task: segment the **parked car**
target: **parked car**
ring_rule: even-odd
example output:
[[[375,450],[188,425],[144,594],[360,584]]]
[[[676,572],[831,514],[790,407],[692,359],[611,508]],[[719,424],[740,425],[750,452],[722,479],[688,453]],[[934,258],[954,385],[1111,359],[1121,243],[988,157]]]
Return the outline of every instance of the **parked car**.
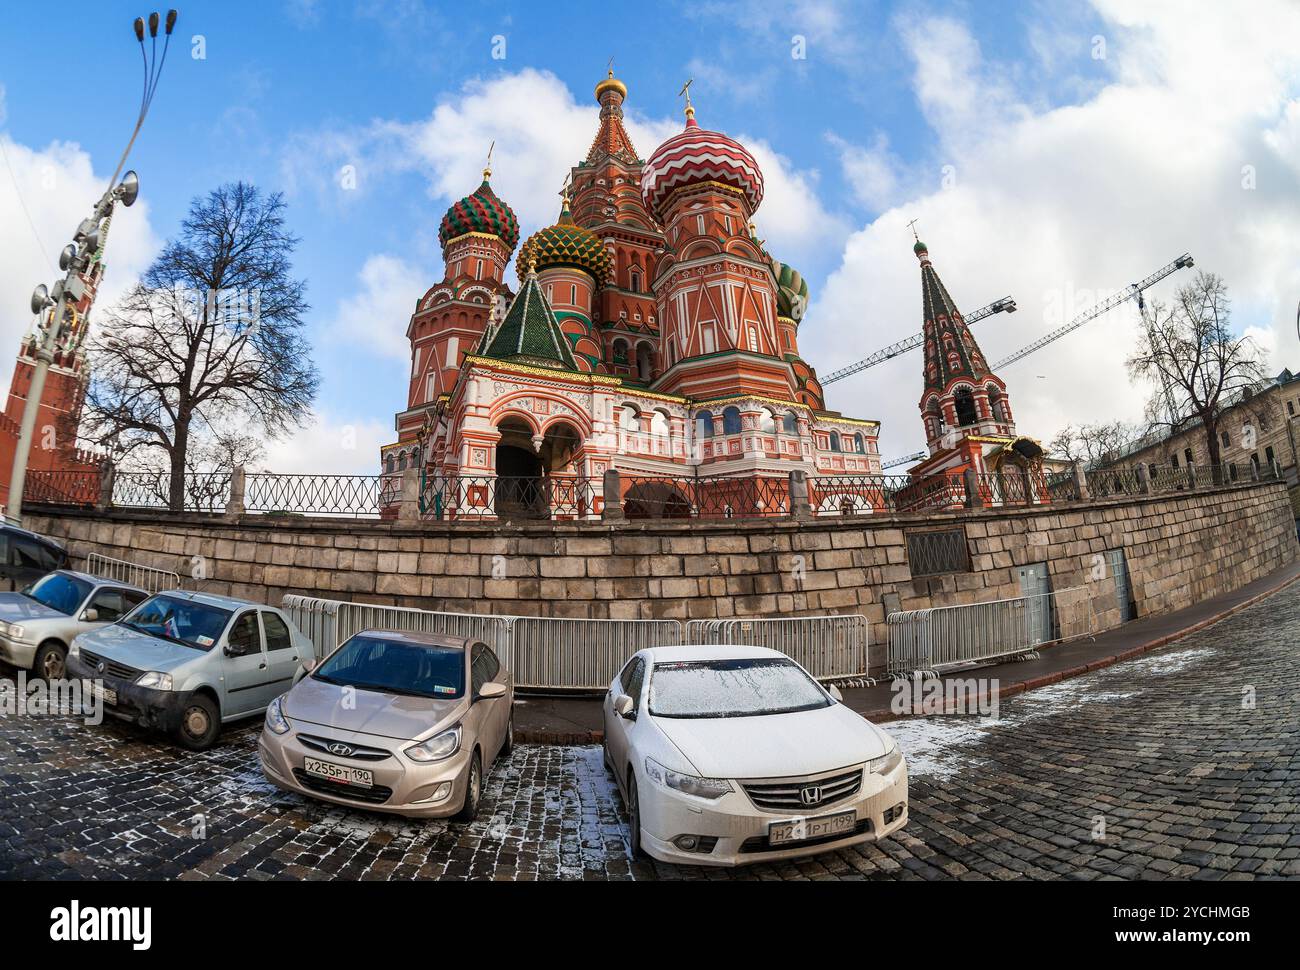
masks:
[[[68,648],[76,636],[116,621],[149,596],[145,590],[116,581],[69,570],[59,570],[47,574],[19,592],[0,592],[0,658],[20,668],[32,670],[47,681],[64,678]]]
[[[508,754],[513,745],[513,689],[511,676],[488,645],[474,639],[407,632],[365,631],[348,640],[269,707],[258,751],[265,776],[282,789],[329,801],[414,817],[473,819],[479,808],[485,775],[498,754]]]
[[[825,689],[792,659],[767,648],[723,645],[658,647],[636,652],[611,684],[604,703],[604,761],[615,776],[627,810],[633,852],[676,863],[728,866],[805,856],[886,837],[906,824],[908,789],[906,761],[893,739],[840,702],[837,689]]]
[[[151,596],[117,623],[75,638],[66,661],[70,677],[90,681],[107,714],[171,734],[185,749],[203,750],[214,745],[223,724],[263,714],[270,702],[287,689],[301,663],[315,655],[312,644],[279,609],[251,601],[188,591],[168,591]]]
[[[69,555],[64,547],[53,540],[17,526],[0,524],[0,579],[5,589],[10,591],[22,589],[52,571],[67,568],[70,564]]]

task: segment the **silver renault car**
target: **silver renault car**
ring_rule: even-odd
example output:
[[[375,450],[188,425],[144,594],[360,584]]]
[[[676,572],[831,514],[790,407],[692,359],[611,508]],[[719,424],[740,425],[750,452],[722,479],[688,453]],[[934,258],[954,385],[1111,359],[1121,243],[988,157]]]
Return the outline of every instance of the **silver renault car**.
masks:
[[[0,592],[0,658],[19,668],[30,670],[48,681],[64,678],[69,647],[76,636],[116,621],[150,596],[145,590],[117,581],[70,570],[59,570],[49,573],[17,592]]]
[[[315,656],[312,644],[279,609],[251,601],[188,591],[167,591],[150,597],[116,623],[74,639],[67,660],[68,677],[85,681],[110,715],[169,733],[188,750],[203,750],[215,744],[222,724],[262,714],[270,703],[290,687],[301,663]]]

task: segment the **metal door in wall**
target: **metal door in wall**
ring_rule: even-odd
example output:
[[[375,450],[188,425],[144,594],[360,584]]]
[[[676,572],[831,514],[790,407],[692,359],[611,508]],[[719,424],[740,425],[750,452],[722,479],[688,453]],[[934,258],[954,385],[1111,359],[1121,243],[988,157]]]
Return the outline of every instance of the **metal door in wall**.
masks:
[[[1053,640],[1053,622],[1050,576],[1046,562],[1019,567],[1017,571],[1022,596],[1026,598],[1026,622],[1029,643],[1036,644]]]
[[[1135,618],[1136,614],[1134,599],[1124,549],[1108,549],[1106,553],[1108,570],[1114,578],[1117,604],[1121,614],[1121,622],[1127,622]]]

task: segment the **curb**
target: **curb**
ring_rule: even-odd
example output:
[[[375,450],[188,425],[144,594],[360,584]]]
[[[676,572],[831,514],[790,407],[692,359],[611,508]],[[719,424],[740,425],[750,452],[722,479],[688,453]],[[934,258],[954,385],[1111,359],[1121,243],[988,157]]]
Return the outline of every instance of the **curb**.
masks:
[[[1115,654],[1026,681],[1015,683],[999,691],[999,700],[1112,666],[1175,642],[1246,609],[1300,581],[1300,573],[1272,587],[1186,627]],[[603,743],[603,731],[568,732],[517,730],[515,735],[517,743],[568,746],[582,746]],[[874,723],[880,723],[928,715],[908,714],[899,715],[887,708],[879,710],[857,713]],[[957,708],[946,708],[944,714],[955,713]]]

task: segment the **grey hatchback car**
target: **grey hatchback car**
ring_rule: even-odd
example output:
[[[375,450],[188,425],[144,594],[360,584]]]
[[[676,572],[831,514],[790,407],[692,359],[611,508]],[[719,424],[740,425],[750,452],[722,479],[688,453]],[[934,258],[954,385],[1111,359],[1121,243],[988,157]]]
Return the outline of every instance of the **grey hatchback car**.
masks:
[[[74,639],[67,661],[69,677],[87,681],[110,715],[169,733],[186,749],[203,750],[214,745],[222,724],[258,715],[291,685],[301,663],[315,656],[312,644],[279,609],[256,602],[188,591],[168,591],[151,597],[116,623]]]
[[[0,592],[0,658],[20,668],[29,669],[46,680],[57,680],[64,677],[69,646],[76,636],[116,621],[150,596],[145,590],[116,581],[70,570],[59,570],[47,574],[18,592]]]

